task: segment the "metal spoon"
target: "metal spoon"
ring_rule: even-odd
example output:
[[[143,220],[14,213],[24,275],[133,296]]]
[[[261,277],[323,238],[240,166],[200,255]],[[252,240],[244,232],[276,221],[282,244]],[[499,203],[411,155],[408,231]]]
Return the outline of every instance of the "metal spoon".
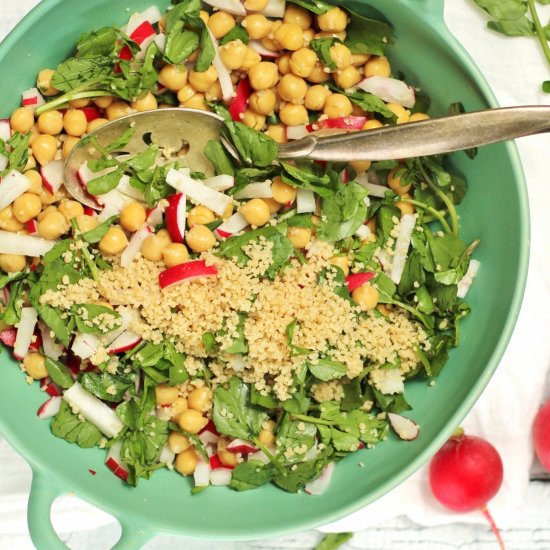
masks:
[[[508,108],[491,109],[442,118],[384,127],[377,129],[324,136],[310,135],[298,140],[278,145],[278,157],[284,159],[306,158],[329,161],[380,160],[398,159],[452,152],[520,137],[550,131],[550,106],[523,106]],[[152,142],[158,143],[160,147],[173,151],[188,150],[181,160],[193,170],[211,174],[213,169],[203,152],[207,141],[220,139],[221,118],[211,113],[186,108],[169,108],[132,114],[110,122],[90,133],[102,147],[115,140],[130,127],[134,128],[133,137],[123,149],[125,153],[136,154],[142,151]],[[89,144],[82,147],[75,147],[65,162],[65,188],[79,202],[97,209],[97,204],[85,191],[80,184],[77,173],[83,162],[102,156]]]

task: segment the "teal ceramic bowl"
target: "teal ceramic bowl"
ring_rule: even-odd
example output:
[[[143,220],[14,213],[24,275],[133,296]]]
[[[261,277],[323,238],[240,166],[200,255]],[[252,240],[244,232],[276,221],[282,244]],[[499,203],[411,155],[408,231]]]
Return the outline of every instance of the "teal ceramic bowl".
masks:
[[[486,146],[472,162],[462,152],[452,156],[455,168],[466,176],[470,189],[460,209],[462,230],[466,240],[482,239],[475,256],[483,265],[467,297],[474,313],[463,323],[461,346],[452,352],[450,360],[433,388],[420,381],[411,383],[406,395],[415,409],[410,413],[421,425],[420,437],[410,443],[391,438],[374,449],[359,452],[338,464],[330,489],[323,496],[293,495],[270,486],[239,494],[221,486],[191,497],[189,481],[168,471],[161,471],[132,489],[116,479],[104,465],[104,450],[83,450],[51,435],[48,421],[38,421],[35,411],[44,399],[36,384],[28,388],[17,366],[4,352],[0,357],[2,380],[0,387],[0,429],[3,435],[30,464],[34,473],[28,515],[31,536],[37,548],[63,548],[50,524],[50,504],[60,494],[73,493],[119,518],[123,533],[117,547],[136,548],[156,534],[165,533],[197,538],[236,540],[255,539],[312,528],[335,520],[379,498],[408,477],[440,447],[471,408],[492,376],[512,333],[525,287],[529,245],[529,219],[526,191],[519,159],[513,143]],[[451,102],[462,101],[468,111],[497,105],[482,75],[443,24],[443,0],[366,0],[342,2],[359,12],[383,14],[395,26],[397,43],[391,50],[392,64],[405,73],[407,81],[423,87],[432,97],[431,115],[442,116]],[[19,104],[21,91],[33,85],[38,70],[54,66],[70,54],[79,33],[104,25],[125,23],[129,5],[135,12],[151,5],[154,0],[43,0],[0,45],[0,116],[6,116]],[[157,2],[163,8],[169,1],[161,0]]]

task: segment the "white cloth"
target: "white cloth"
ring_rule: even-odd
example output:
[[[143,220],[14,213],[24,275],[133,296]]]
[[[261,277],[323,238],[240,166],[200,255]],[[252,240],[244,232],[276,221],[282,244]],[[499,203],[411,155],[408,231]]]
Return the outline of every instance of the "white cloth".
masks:
[[[498,448],[504,461],[505,479],[503,487],[491,504],[491,510],[500,526],[505,528],[521,504],[527,486],[532,454],[530,427],[542,395],[546,370],[550,362],[550,345],[547,332],[550,325],[550,252],[547,239],[550,235],[550,217],[545,210],[550,203],[550,174],[548,156],[550,149],[550,135],[519,139],[518,144],[528,184],[532,218],[532,247],[530,271],[526,294],[517,327],[507,352],[496,374],[464,425],[469,433],[485,436]],[[550,73],[535,39],[506,38],[484,29],[485,19],[483,13],[469,0],[447,0],[445,18],[451,30],[477,62],[503,106],[550,103],[550,97],[539,92],[541,81],[550,78]],[[429,525],[456,522],[483,522],[479,514],[454,515],[443,510],[429,494],[425,467],[374,504],[322,529],[327,531],[360,530],[404,514],[420,524]],[[0,534],[26,534],[26,505],[30,482],[30,468],[4,441],[0,441]],[[75,498],[63,497],[54,504],[53,522],[60,533],[92,529],[113,521],[108,515]],[[3,7],[0,34],[5,31],[4,25],[13,25],[26,7],[36,4],[36,0],[22,0]],[[550,16],[550,6],[540,7],[543,22]]]

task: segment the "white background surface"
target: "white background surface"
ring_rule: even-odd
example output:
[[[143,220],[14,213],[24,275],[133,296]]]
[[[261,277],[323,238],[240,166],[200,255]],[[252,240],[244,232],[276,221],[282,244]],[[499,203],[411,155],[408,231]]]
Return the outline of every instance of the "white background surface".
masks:
[[[448,26],[478,63],[503,106],[518,104],[550,103],[550,97],[538,92],[541,80],[550,79],[550,69],[546,66],[536,41],[522,38],[508,39],[484,30],[485,17],[471,0],[447,0],[445,17]],[[528,288],[520,320],[507,357],[521,349],[525,349],[525,359],[548,363],[550,352],[548,340],[548,299],[550,288],[550,247],[546,241],[550,233],[550,217],[545,213],[550,200],[550,136],[526,137],[518,143],[528,183],[532,214],[532,246],[533,254]],[[347,547],[362,549],[434,549],[463,548],[484,550],[495,547],[494,537],[484,525],[456,523],[438,527],[422,527],[403,517],[384,520],[374,525],[364,513],[361,519],[342,525],[356,530],[367,524],[372,526],[357,533]],[[25,527],[25,501],[30,483],[30,470],[5,442],[0,442],[0,550],[32,548]],[[550,549],[550,484],[530,483],[522,494],[517,495],[517,502],[508,503],[505,525],[504,539],[509,549]],[[63,538],[73,548],[99,549],[109,547],[118,537],[118,527],[105,515],[90,511],[88,516],[72,512],[74,502],[67,498],[54,506],[54,523],[63,529]],[[147,544],[145,548],[184,548],[194,550],[232,550],[237,548],[302,549],[313,548],[320,535],[314,531],[286,537],[251,543],[215,543],[188,541],[171,537],[159,537]],[[0,38],[4,36],[30,8],[37,4],[37,0],[0,1]],[[102,528],[66,533],[69,525],[85,525],[93,516],[95,525],[105,523]],[[541,10],[543,25],[550,16],[550,5]],[[533,399],[539,399],[543,388],[534,391]],[[496,387],[502,368],[488,390]],[[384,518],[392,518],[392,510],[385,510]],[[415,517],[415,510],[409,510],[410,515]],[[495,410],[494,416],[504,412]]]

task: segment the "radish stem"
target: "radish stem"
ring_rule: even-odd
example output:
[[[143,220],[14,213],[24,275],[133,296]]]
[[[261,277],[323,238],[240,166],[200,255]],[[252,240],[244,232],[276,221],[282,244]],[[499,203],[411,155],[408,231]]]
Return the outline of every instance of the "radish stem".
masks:
[[[487,520],[496,538],[498,543],[501,550],[505,550],[505,546],[500,531],[497,526],[494,520],[487,507],[488,506],[482,506],[481,511]]]

